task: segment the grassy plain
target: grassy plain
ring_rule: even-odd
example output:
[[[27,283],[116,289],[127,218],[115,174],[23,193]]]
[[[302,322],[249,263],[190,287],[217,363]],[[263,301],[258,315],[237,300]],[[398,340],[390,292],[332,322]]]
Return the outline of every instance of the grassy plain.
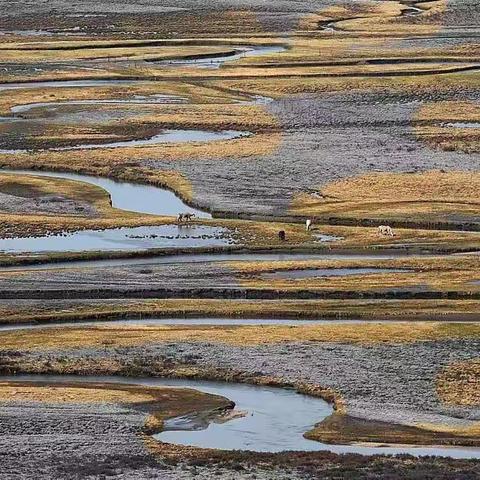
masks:
[[[407,323],[392,323],[338,324],[329,324],[305,326],[283,326],[279,325],[249,326],[147,326],[143,325],[127,326],[108,326],[51,328],[35,331],[35,336],[28,331],[9,331],[1,333],[2,341],[1,350],[26,350],[71,349],[90,347],[113,348],[179,341],[184,342],[209,342],[232,345],[256,345],[298,341],[313,342],[337,342],[359,344],[426,342],[454,339],[480,339],[480,323],[464,323],[418,322],[413,326]]]

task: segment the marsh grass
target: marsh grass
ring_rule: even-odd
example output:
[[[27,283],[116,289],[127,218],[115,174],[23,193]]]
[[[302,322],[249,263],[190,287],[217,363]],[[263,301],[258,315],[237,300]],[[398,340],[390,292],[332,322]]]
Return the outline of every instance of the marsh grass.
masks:
[[[455,329],[444,328],[442,322],[418,322],[414,324],[390,322],[392,323],[370,323],[359,326],[355,324],[328,324],[305,326],[264,325],[260,326],[211,326],[207,325],[191,326],[154,326],[136,325],[51,328],[35,331],[35,336],[28,331],[7,331],[1,333],[2,343],[1,350],[69,350],[79,348],[99,348],[103,350],[105,339],[115,338],[115,345],[106,349],[173,342],[207,342],[231,345],[255,345],[302,341],[309,342],[336,342],[368,345],[380,343],[391,344],[418,342],[433,342],[438,341],[480,338],[480,323],[468,323],[456,324]]]
[[[477,193],[480,187],[480,174],[473,172],[461,172],[430,171],[421,173],[373,173],[349,178],[331,183],[320,189],[318,195],[299,193],[292,203],[291,212],[298,215],[314,215],[327,219],[331,217],[363,220],[368,218],[388,221],[405,222],[414,218],[419,222],[436,223],[449,222],[456,218],[460,222],[477,221],[480,204]],[[392,198],[392,185],[396,191]]]

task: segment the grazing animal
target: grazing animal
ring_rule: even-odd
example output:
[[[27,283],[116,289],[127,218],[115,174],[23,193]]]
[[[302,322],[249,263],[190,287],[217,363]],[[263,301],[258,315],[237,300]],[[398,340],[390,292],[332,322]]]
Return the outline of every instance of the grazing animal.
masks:
[[[378,232],[380,235],[389,236],[395,236],[395,234],[393,230],[390,226],[386,225],[380,225],[378,228]]]
[[[285,241],[286,239],[286,234],[284,230],[280,230],[278,233],[279,240],[281,241]]]
[[[177,222],[180,223],[185,222],[187,223],[191,221],[195,216],[195,214],[186,212],[188,213],[179,213],[177,217]]]
[[[305,223],[306,227],[306,231],[309,231],[311,228],[313,221],[312,219],[307,219]]]
[[[195,214],[191,213],[185,213],[184,212],[183,217],[186,222],[190,222],[195,216]]]

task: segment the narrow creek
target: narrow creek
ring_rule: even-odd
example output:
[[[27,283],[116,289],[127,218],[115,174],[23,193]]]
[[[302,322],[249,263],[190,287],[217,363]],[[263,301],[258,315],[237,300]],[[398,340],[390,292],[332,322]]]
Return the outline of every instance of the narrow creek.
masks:
[[[207,130],[165,129],[158,134],[148,138],[123,141],[101,144],[82,144],[73,146],[53,148],[50,150],[57,151],[79,150],[88,149],[120,148],[146,146],[150,146],[168,143],[210,142],[225,140],[230,140],[250,136],[252,132],[244,131],[231,130],[211,131]]]
[[[480,129],[480,122],[450,122],[448,123],[444,123],[440,125],[443,127],[451,128],[466,129]]]
[[[291,389],[257,386],[245,384],[192,380],[153,378],[139,378],[114,376],[36,375],[0,376],[0,381],[45,382],[51,385],[68,382],[89,383],[117,383],[156,387],[192,388],[210,394],[220,395],[235,402],[237,411],[246,412],[244,416],[238,417],[223,423],[212,423],[205,425],[193,416],[173,418],[166,421],[164,431],[153,436],[159,441],[181,445],[228,450],[246,450],[262,452],[277,452],[293,450],[310,451],[329,451],[337,453],[356,453],[364,455],[381,454],[410,454],[416,456],[447,456],[453,458],[480,458],[480,449],[459,447],[370,446],[364,445],[330,445],[306,439],[302,436],[315,425],[333,413],[332,406],[321,399],[301,394]]]
[[[65,261],[50,263],[43,263],[28,265],[16,265],[0,267],[0,271],[23,270],[21,271],[36,270],[82,268],[95,268],[125,266],[143,266],[165,264],[192,263],[204,263],[236,261],[285,261],[292,260],[296,261],[309,260],[391,260],[408,256],[410,259],[411,255],[398,253],[370,255],[366,254],[345,254],[319,253],[315,254],[295,253],[213,253],[209,254],[201,253],[189,253],[187,254],[179,252],[178,254],[171,254],[160,256],[137,258],[127,258],[96,260]]]
[[[210,130],[164,129],[152,137],[122,141],[98,144],[82,144],[64,147],[53,147],[45,149],[0,149],[0,154],[13,154],[29,153],[37,151],[66,151],[96,149],[106,149],[135,147],[152,146],[170,143],[209,142],[229,140],[251,136],[252,132],[233,130],[222,130],[218,131]]]
[[[355,268],[346,268],[310,269],[278,270],[274,272],[260,273],[260,276],[264,279],[305,279],[333,277],[340,277],[356,275],[363,275],[389,273],[410,273],[414,270],[387,268],[364,268],[359,267]]]
[[[235,61],[243,58],[267,55],[284,52],[288,47],[281,45],[251,46],[240,46],[232,46],[232,50],[227,53],[201,55],[174,59],[160,60],[147,60],[148,63],[153,63],[158,65],[171,66],[187,66],[192,67],[217,69],[221,67],[227,62]]]
[[[89,327],[120,326],[133,326],[137,325],[150,326],[189,325],[190,326],[206,325],[225,326],[267,326],[271,325],[290,326],[305,326],[327,324],[338,324],[367,323],[370,321],[360,320],[329,320],[323,319],[301,320],[285,318],[215,318],[147,318],[141,319],[137,318],[113,320],[70,321],[62,322],[36,323],[8,324],[0,324],[0,332],[27,330],[41,330],[47,328]],[[383,323],[380,321],[372,321],[372,323]]]

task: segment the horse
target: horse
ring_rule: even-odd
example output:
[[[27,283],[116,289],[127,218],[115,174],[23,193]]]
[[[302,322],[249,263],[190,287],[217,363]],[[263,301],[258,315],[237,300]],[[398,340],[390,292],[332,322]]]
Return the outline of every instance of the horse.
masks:
[[[381,225],[378,227],[378,231],[379,235],[388,236],[395,236],[395,234],[393,230],[390,226],[386,225]]]
[[[195,216],[195,214],[186,212],[188,213],[179,213],[177,217],[177,222],[180,223],[185,222],[187,223],[191,221]]]
[[[195,216],[195,214],[191,213],[185,213],[184,212],[183,217],[186,222],[190,222]]]

